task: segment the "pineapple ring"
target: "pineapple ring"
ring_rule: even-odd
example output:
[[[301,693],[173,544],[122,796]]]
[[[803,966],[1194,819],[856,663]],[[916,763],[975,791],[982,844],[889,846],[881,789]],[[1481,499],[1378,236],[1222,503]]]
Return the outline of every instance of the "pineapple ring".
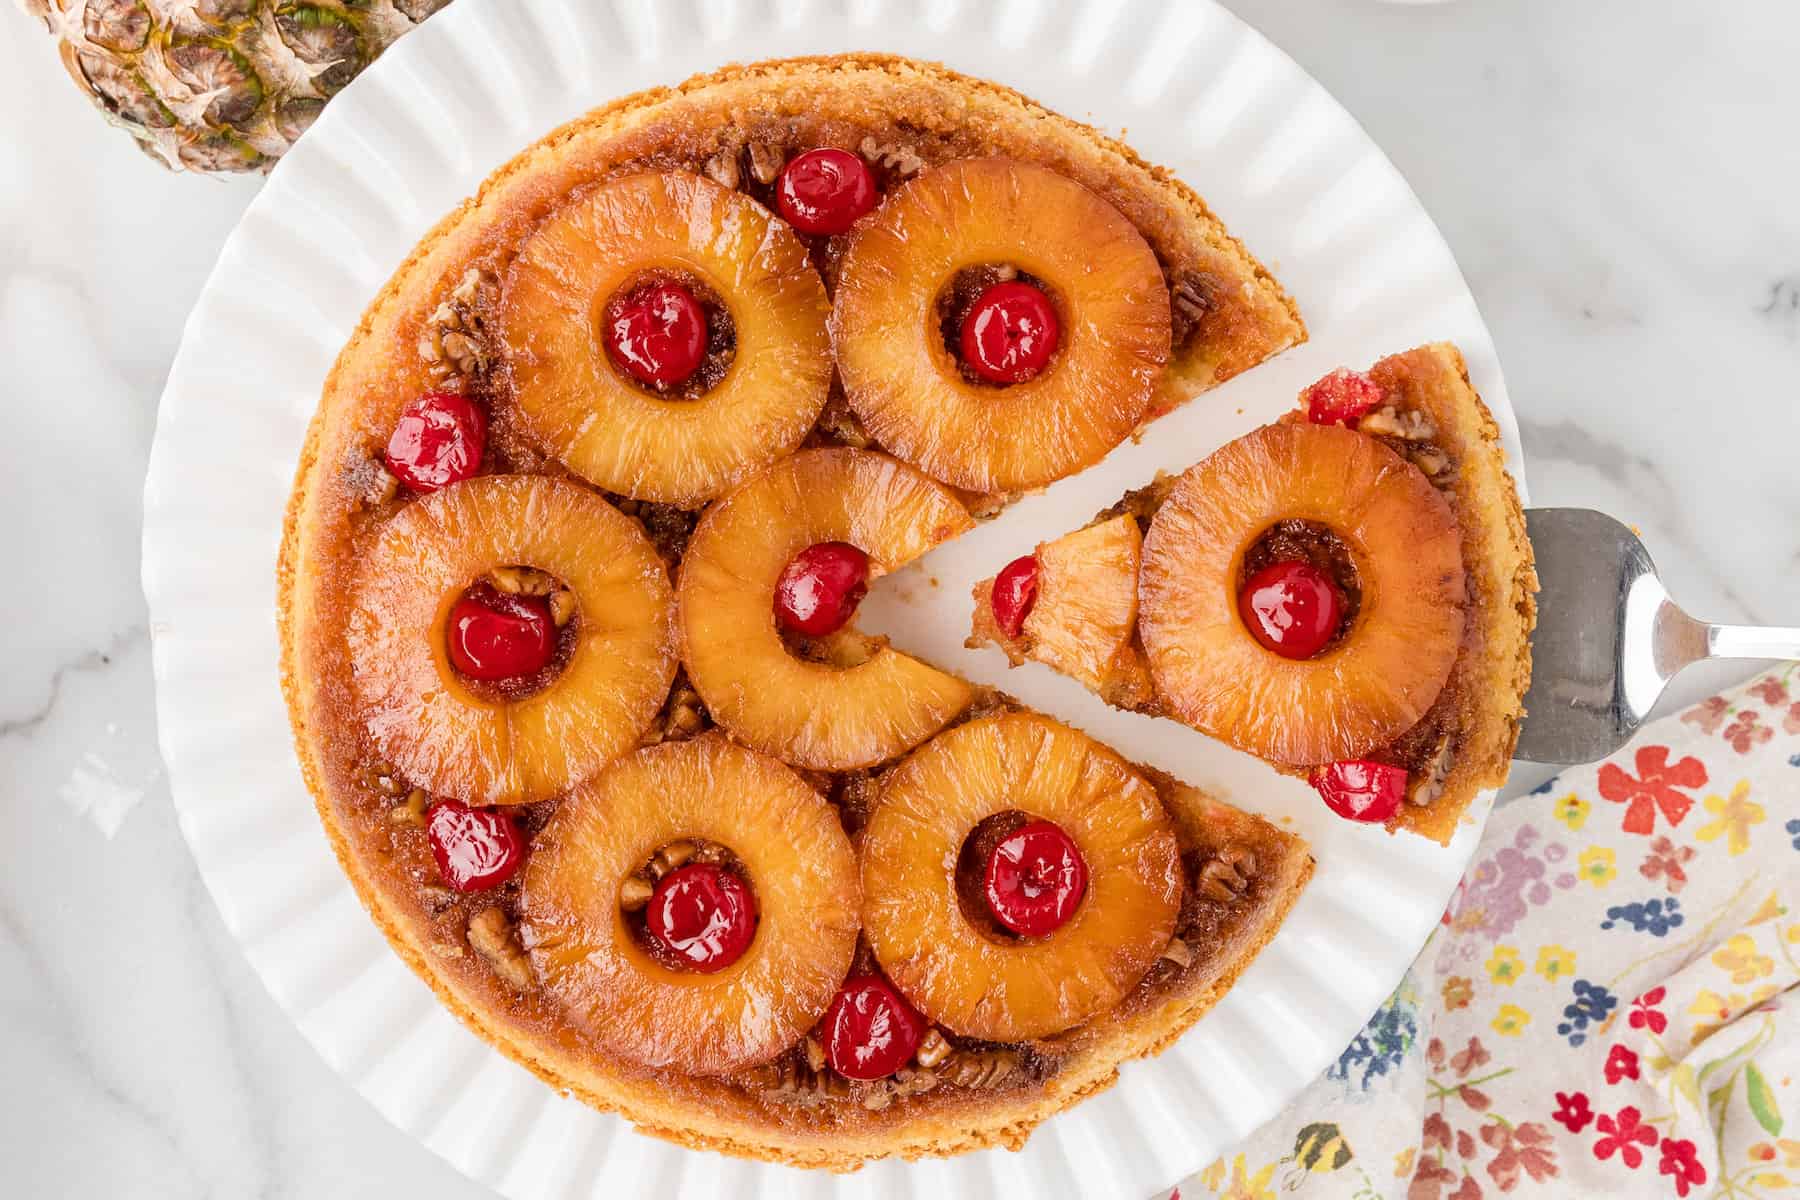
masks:
[[[1457,521],[1447,502],[1422,473],[1375,439],[1340,426],[1287,423],[1263,427],[1225,446],[1182,475],[1153,519],[1144,547],[1140,577],[1141,633],[1157,688],[1180,719],[1220,740],[1279,764],[1304,767],[1373,752],[1416,724],[1438,697],[1455,662],[1464,628],[1465,583]],[[1261,647],[1239,617],[1237,589],[1244,555],[1270,525],[1294,517],[1329,526],[1349,547],[1360,578],[1363,602],[1354,623],[1336,645],[1310,659],[1290,660]]]
[[[1171,316],[1164,276],[1152,250],[1128,218],[1087,188],[1043,167],[1000,158],[951,162],[903,184],[852,231],[839,276],[832,319],[833,342],[848,401],[877,443],[952,486],[987,493],[1039,487],[1098,461],[1142,423],[1171,350]],[[1001,388],[970,383],[944,345],[935,304],[942,288],[963,268],[1008,263],[1050,284],[1056,294],[1063,341],[1048,366],[1031,380]]]
[[[801,443],[825,405],[832,369],[826,325],[830,301],[799,237],[754,200],[697,175],[673,171],[627,177],[582,193],[553,212],[526,241],[504,281],[497,327],[511,368],[513,391],[525,423],[550,451],[595,486],[640,500],[695,507]],[[736,353],[722,380],[697,399],[662,399],[629,380],[611,364],[597,328],[606,302],[636,278],[658,268],[691,272],[725,300],[736,329]]]
[[[931,740],[886,776],[877,806],[859,840],[865,928],[871,949],[890,979],[929,1017],[966,1037],[1015,1042],[1055,1034],[1116,1005],[1157,961],[1175,931],[1184,887],[1175,828],[1153,787],[1115,753],[1077,731],[1039,714],[1016,712],[971,721]],[[1076,843],[1089,869],[1089,889],[1071,919],[1047,937],[1001,941],[978,930],[961,909],[953,866],[969,833],[985,818],[1013,809],[1056,823]]]
[[[548,477],[491,475],[457,483],[410,503],[384,526],[360,565],[347,631],[354,691],[379,749],[405,776],[434,792],[479,803],[512,804],[543,799],[576,784],[636,743],[665,700],[676,669],[671,623],[672,593],[666,569],[639,525],[585,487]],[[579,625],[573,655],[548,687],[517,700],[496,700],[476,694],[449,663],[446,629],[450,611],[465,588],[497,566],[524,565],[553,574],[576,595]]]
[[[847,541],[869,555],[871,578],[888,573],[974,525],[966,510],[949,490],[883,453],[835,448],[804,451],[779,462],[720,499],[707,511],[688,542],[678,581],[678,621],[687,676],[717,722],[746,744],[800,766],[823,770],[859,769],[896,757],[933,734],[972,702],[969,684],[882,645],[854,666],[808,661],[789,652],[775,624],[773,597],[778,578],[791,559],[810,544]],[[857,635],[839,633],[835,644],[864,655]]]
[[[859,926],[855,854],[831,805],[786,765],[735,745],[716,734],[647,748],[621,760],[566,797],[539,836],[523,877],[521,935],[539,977],[579,1026],[615,1054],[647,1067],[716,1075],[765,1061],[795,1043],[823,1014],[851,967]],[[748,951],[724,970],[710,974],[667,968],[644,950],[619,910],[619,886],[657,848],[679,838],[701,838],[730,847],[744,865],[756,898],[759,924]]]

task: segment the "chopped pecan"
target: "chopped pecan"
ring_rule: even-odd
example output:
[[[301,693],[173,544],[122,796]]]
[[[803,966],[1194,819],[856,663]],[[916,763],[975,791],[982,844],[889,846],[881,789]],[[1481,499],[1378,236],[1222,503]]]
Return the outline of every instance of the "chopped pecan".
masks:
[[[647,870],[652,879],[658,880],[685,864],[694,857],[698,848],[694,842],[686,840],[679,840],[665,846],[652,855]]]
[[[651,745],[684,739],[702,731],[707,726],[707,716],[699,694],[682,678],[675,685],[659,719],[645,735],[643,743]]]
[[[506,983],[516,990],[527,990],[534,984],[530,961],[518,943],[512,922],[500,907],[492,906],[471,917],[467,931],[470,944]]]
[[[764,137],[750,140],[748,146],[751,174],[757,182],[765,185],[773,184],[785,163],[785,151]]]
[[[360,773],[360,781],[364,786],[390,797],[398,797],[407,793],[410,789],[400,778],[395,767],[383,760],[365,766]]]
[[[1180,938],[1172,938],[1162,953],[1161,958],[1171,962],[1179,969],[1185,969],[1193,963],[1193,954],[1187,943]]]
[[[1455,756],[1450,737],[1446,736],[1440,741],[1431,758],[1424,766],[1412,773],[1417,782],[1407,789],[1405,796],[1407,802],[1416,806],[1426,806],[1433,802],[1441,792],[1454,765]]]
[[[388,813],[390,821],[396,824],[423,826],[428,805],[428,797],[423,789],[415,788],[409,792],[404,800],[390,808]]]
[[[1213,307],[1208,285],[1203,276],[1193,271],[1181,271],[1176,273],[1171,283],[1170,291],[1172,326],[1172,340],[1177,344],[1182,343]]]
[[[547,572],[524,566],[498,566],[490,569],[489,576],[495,588],[503,593],[539,597],[551,596],[557,589],[557,579]]]
[[[634,874],[625,878],[621,885],[619,902],[621,909],[627,912],[635,912],[644,908],[650,900],[654,890],[654,886],[640,875]]]
[[[1357,423],[1358,431],[1375,436],[1391,437],[1410,442],[1429,441],[1437,435],[1437,428],[1429,416],[1418,409],[1398,409],[1391,403],[1365,415]]]
[[[901,1068],[891,1077],[878,1081],[863,1095],[863,1107],[878,1112],[886,1108],[895,1100],[933,1090],[940,1081],[937,1074],[928,1069]]]
[[[576,597],[574,591],[567,589],[559,589],[551,593],[549,600],[549,606],[553,622],[558,628],[564,627],[573,616],[576,610]]]
[[[963,1088],[978,1088],[995,1087],[1007,1082],[1022,1071],[1022,1058],[1018,1051],[1006,1049],[987,1049],[983,1050],[960,1050],[948,1057],[935,1073],[940,1080]]]
[[[705,175],[723,187],[734,190],[738,188],[741,181],[739,162],[740,148],[736,145],[731,145],[722,149],[705,161],[702,169]]]
[[[1209,898],[1222,903],[1229,903],[1244,896],[1255,871],[1255,858],[1249,851],[1229,846],[1214,856],[1201,868],[1196,883],[1197,889]]]
[[[809,1035],[803,1040],[802,1047],[808,1068],[816,1073],[825,1070],[827,1060],[824,1049],[817,1039]]]
[[[806,1063],[788,1054],[780,1059],[759,1068],[750,1075],[750,1082],[772,1099],[789,1103],[811,1104],[849,1096],[848,1082],[830,1071],[815,1071]]]
[[[418,341],[418,354],[440,378],[456,375],[471,376],[487,368],[491,360],[484,338],[484,320],[481,314],[498,293],[498,278],[479,268],[470,268],[445,299],[431,313]]]
[[[388,470],[380,455],[351,452],[343,472],[347,491],[361,508],[376,508],[392,500],[397,494],[400,481]]]
[[[1450,465],[1449,455],[1432,445],[1416,448],[1410,455],[1412,461],[1427,476],[1435,479],[1446,472]]]
[[[859,146],[862,156],[869,161],[878,163],[900,177],[907,177],[923,169],[925,162],[910,144],[894,143],[880,143],[872,136],[865,136]]]
[[[928,1030],[921,1040],[915,1054],[915,1062],[922,1068],[935,1068],[952,1052],[952,1047],[937,1029],[933,1028]]]

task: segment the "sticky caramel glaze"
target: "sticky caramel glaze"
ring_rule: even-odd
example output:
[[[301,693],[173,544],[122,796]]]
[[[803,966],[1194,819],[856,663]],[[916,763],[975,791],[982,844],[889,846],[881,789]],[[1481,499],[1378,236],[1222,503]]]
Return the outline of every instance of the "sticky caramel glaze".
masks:
[[[1158,413],[1305,338],[1292,302],[1187,188],[1095,131],[1045,111],[1014,92],[930,66],[882,56],[851,56],[739,67],[620,100],[552,133],[505,167],[426,236],[367,311],[331,375],[305,445],[287,518],[279,574],[284,682],[303,770],[341,864],[395,948],[459,1017],[551,1084],[682,1144],[845,1170],[873,1156],[956,1152],[992,1144],[1017,1145],[1040,1120],[1113,1081],[1117,1061],[1158,1048],[1190,1024],[1272,933],[1311,866],[1298,841],[1281,841],[1283,870],[1262,902],[1246,910],[1208,964],[1119,1017],[1089,1024],[1078,1049],[1065,1053],[1053,1082],[1027,1092],[935,1092],[875,1113],[845,1104],[827,1118],[800,1108],[776,1110],[730,1082],[635,1069],[584,1044],[542,994],[513,992],[482,960],[461,934],[470,917],[494,905],[513,915],[517,883],[473,897],[439,895],[419,828],[389,818],[390,800],[359,778],[377,757],[351,699],[342,600],[374,535],[410,497],[370,498],[371,460],[406,402],[427,390],[466,390],[490,409],[490,436],[483,471],[569,476],[531,444],[490,369],[465,377],[434,370],[418,350],[447,294],[473,272],[498,280],[523,236],[572,190],[655,166],[701,171],[723,149],[777,136],[784,145],[907,145],[928,164],[968,155],[1011,155],[1052,166],[1102,195],[1136,224],[1200,317],[1186,321]],[[679,510],[610,498],[641,520],[660,554],[673,565],[692,525]],[[808,249],[829,287],[834,282],[841,239],[812,239]],[[743,190],[765,203],[770,199],[746,149],[736,154]],[[542,828],[557,801],[514,808],[528,834]],[[994,512],[1006,498],[968,497],[972,509]],[[820,429],[817,441],[856,444],[855,438]],[[877,166],[878,183],[892,186],[891,168]],[[1220,808],[1218,821],[1255,819]],[[489,312],[485,297],[472,307],[477,320]]]

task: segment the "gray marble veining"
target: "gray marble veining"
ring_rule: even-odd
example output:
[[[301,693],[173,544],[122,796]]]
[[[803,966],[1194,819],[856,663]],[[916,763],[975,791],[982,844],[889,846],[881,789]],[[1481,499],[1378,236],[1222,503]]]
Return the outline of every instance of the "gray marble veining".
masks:
[[[166,177],[84,107],[40,34],[17,11],[0,12],[0,179],[0,351],[7,365],[7,427],[0,478],[0,792],[8,825],[0,850],[0,1153],[7,1195],[456,1199],[484,1194],[386,1124],[314,1055],[263,992],[222,927],[180,840],[157,759],[144,608],[137,582],[139,495],[157,396],[188,307],[255,182]],[[1406,173],[1455,250],[1495,335],[1522,426],[1535,503],[1605,508],[1641,530],[1671,588],[1695,614],[1722,621],[1800,623],[1800,217],[1800,157],[1791,152],[1792,64],[1800,60],[1800,9],[1770,0],[1738,6],[1730,18],[1680,0],[1463,0],[1427,8],[1343,0],[1232,0],[1231,6],[1296,57],[1345,103]],[[1684,677],[1666,706],[1687,701],[1738,673],[1729,668]]]

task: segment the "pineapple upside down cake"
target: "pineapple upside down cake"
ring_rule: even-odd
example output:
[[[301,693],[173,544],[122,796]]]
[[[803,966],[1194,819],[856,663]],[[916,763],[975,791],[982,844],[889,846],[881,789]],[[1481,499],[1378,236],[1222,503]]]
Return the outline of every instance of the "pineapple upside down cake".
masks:
[[[1277,930],[1314,866],[1300,838],[856,629],[853,618],[868,585],[998,512],[1014,497],[1090,466],[1161,413],[1305,338],[1294,304],[1187,188],[1114,141],[995,85],[901,58],[853,56],[739,66],[600,108],[532,145],[429,233],[371,306],[324,387],[290,503],[279,574],[284,683],[304,774],[342,866],[395,949],[465,1023],[556,1087],[686,1145],[824,1168],[1022,1143],[1037,1123],[1114,1081],[1120,1062],[1164,1048],[1219,998]],[[1035,636],[1103,673],[1136,635],[1136,597],[1100,585],[1076,601],[1094,626]],[[1468,609],[1461,574],[1400,615],[1433,638],[1402,701],[1438,684]],[[1109,576],[1161,561],[1133,528],[1126,545],[1103,535],[1069,559]],[[1395,471],[1366,430],[1320,430],[1371,489]],[[1359,720],[1390,733],[1404,708],[1374,689]],[[1145,696],[1205,694],[1158,667]],[[1441,502],[1399,533],[1452,532]],[[1263,454],[1301,468],[1310,449]],[[1043,548],[1049,608],[1056,547]],[[1256,736],[1241,716],[1218,736]]]

